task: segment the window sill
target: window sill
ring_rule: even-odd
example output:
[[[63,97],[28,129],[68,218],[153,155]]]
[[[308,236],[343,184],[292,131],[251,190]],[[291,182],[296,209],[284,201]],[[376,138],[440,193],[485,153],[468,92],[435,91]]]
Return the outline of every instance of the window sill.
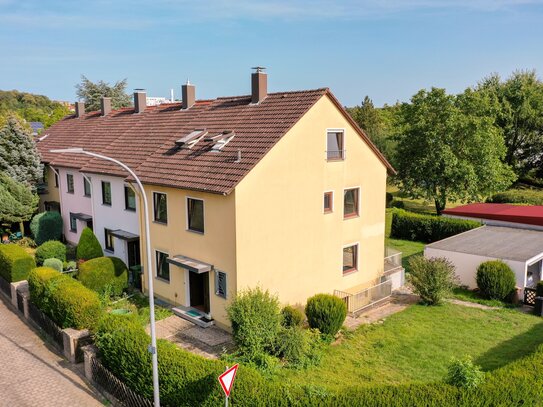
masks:
[[[136,209],[125,208],[125,211],[130,212],[136,212]]]
[[[329,162],[341,162],[346,160],[343,158],[327,158],[326,161]]]
[[[156,220],[153,220],[154,225],[155,224],[164,225],[162,226],[167,226],[167,224],[169,223]]]
[[[91,198],[91,195],[82,195],[87,198]]]
[[[155,280],[168,284],[170,284],[170,280],[168,280],[157,276],[156,275]]]
[[[361,217],[360,216],[359,214],[352,214],[344,216],[344,220],[352,219],[357,218]]]
[[[190,229],[186,229],[187,232],[189,232],[199,235],[203,235],[206,233],[199,231]]]
[[[74,192],[75,191],[67,191],[68,194],[72,194],[73,196]]]
[[[73,233],[77,233],[77,229],[69,229],[69,231]]]
[[[102,206],[110,207],[113,205],[111,203],[107,204],[109,203],[102,203]]]
[[[105,248],[104,251],[105,252],[109,253],[110,254],[114,254],[114,249]]]
[[[349,270],[343,271],[343,275],[344,277],[358,272],[360,270],[356,269],[351,269]]]
[[[323,214],[329,214],[333,213],[333,210],[327,210],[323,211]]]

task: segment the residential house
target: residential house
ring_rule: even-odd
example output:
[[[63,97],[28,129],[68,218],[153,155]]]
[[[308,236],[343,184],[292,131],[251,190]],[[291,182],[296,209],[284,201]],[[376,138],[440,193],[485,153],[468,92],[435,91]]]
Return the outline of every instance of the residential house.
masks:
[[[50,136],[39,146],[47,163],[60,168],[75,160],[79,162],[79,170],[91,178],[94,207],[92,211],[96,234],[100,237],[102,224],[118,222],[110,227],[136,234],[125,226],[119,214],[127,208],[111,205],[112,214],[106,215],[105,208],[97,209],[97,189],[110,179],[112,200],[122,200],[122,192],[133,180],[108,162],[63,154],[58,157],[46,152],[52,148],[80,147],[117,158],[133,168],[143,183],[150,206],[150,235],[155,295],[175,306],[180,314],[202,324],[213,321],[222,326],[228,326],[225,307],[235,294],[246,288],[259,286],[277,295],[282,303],[304,304],[308,297],[321,292],[336,293],[347,301],[372,301],[370,287],[389,288],[392,275],[404,272],[401,266],[384,267],[385,194],[387,173],[394,170],[328,89],[288,92],[268,93],[266,73],[252,73],[251,95],[196,101],[194,85],[184,85],[182,103],[145,107],[145,95],[135,94],[135,108],[101,114],[93,113],[68,118],[49,128]],[[146,235],[140,220],[139,236]],[[145,253],[142,249],[141,260],[145,264]]]

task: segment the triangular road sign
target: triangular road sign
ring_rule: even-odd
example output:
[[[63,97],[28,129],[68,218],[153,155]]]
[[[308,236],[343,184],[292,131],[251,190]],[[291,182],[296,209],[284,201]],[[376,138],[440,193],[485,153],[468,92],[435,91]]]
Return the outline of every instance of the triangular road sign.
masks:
[[[234,366],[228,369],[218,377],[218,379],[224,392],[227,397],[230,395],[233,385],[237,370],[239,365],[235,364]]]

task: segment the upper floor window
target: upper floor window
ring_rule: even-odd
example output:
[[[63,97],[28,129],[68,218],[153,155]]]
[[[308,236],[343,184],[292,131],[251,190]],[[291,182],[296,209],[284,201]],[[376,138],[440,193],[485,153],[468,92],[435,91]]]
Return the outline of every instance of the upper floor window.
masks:
[[[331,191],[324,193],[324,213],[331,213],[333,210],[333,192]]]
[[[167,194],[154,192],[153,194],[154,216],[154,221],[167,224]]]
[[[105,205],[111,205],[112,203],[111,187],[111,183],[109,182],[103,181],[101,182],[102,190],[102,203]]]
[[[343,274],[347,274],[358,270],[358,243],[350,246],[343,248]]]
[[[114,236],[110,233],[113,232],[109,229],[106,228],[104,229],[105,233],[105,249],[109,251],[114,252]]]
[[[344,160],[344,131],[327,131],[327,160]]]
[[[136,199],[134,190],[130,187],[126,185],[124,186],[125,198],[125,208],[126,210],[135,211],[136,209]]]
[[[67,174],[67,192],[70,193],[74,193],[74,179],[72,174]]]
[[[56,172],[54,173],[55,187],[58,188],[59,186],[59,177],[57,173]]]
[[[204,233],[204,201],[199,199],[187,198],[187,210],[188,228],[189,230]]]
[[[352,188],[344,190],[344,218],[355,217],[359,215],[359,188]]]
[[[168,281],[170,281],[170,272],[169,263],[166,261],[168,257],[168,254],[158,251],[156,251],[156,276],[161,279]]]
[[[84,177],[84,196],[89,197],[91,196],[91,185],[88,179]]]

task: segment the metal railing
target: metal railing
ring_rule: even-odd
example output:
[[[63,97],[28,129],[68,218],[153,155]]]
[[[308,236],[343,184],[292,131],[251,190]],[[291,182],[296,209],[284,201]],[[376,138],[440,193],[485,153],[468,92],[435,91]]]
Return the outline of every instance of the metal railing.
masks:
[[[385,247],[384,270],[385,274],[389,274],[402,268],[402,252],[396,250],[389,247]]]
[[[93,356],[91,359],[91,365],[93,382],[100,386],[107,394],[113,396],[118,401],[120,405],[130,407],[152,407],[154,402],[136,393],[114,375]]]
[[[48,335],[59,348],[62,352],[64,350],[64,346],[63,333],[62,329],[58,326],[45,314],[39,309],[30,301],[28,301],[28,307],[29,315],[32,321],[36,324]]]
[[[346,303],[348,312],[353,313],[358,312],[375,305],[391,296],[392,292],[392,281],[388,280],[386,281],[353,294],[344,292],[339,290],[334,290],[334,295],[342,299]]]

